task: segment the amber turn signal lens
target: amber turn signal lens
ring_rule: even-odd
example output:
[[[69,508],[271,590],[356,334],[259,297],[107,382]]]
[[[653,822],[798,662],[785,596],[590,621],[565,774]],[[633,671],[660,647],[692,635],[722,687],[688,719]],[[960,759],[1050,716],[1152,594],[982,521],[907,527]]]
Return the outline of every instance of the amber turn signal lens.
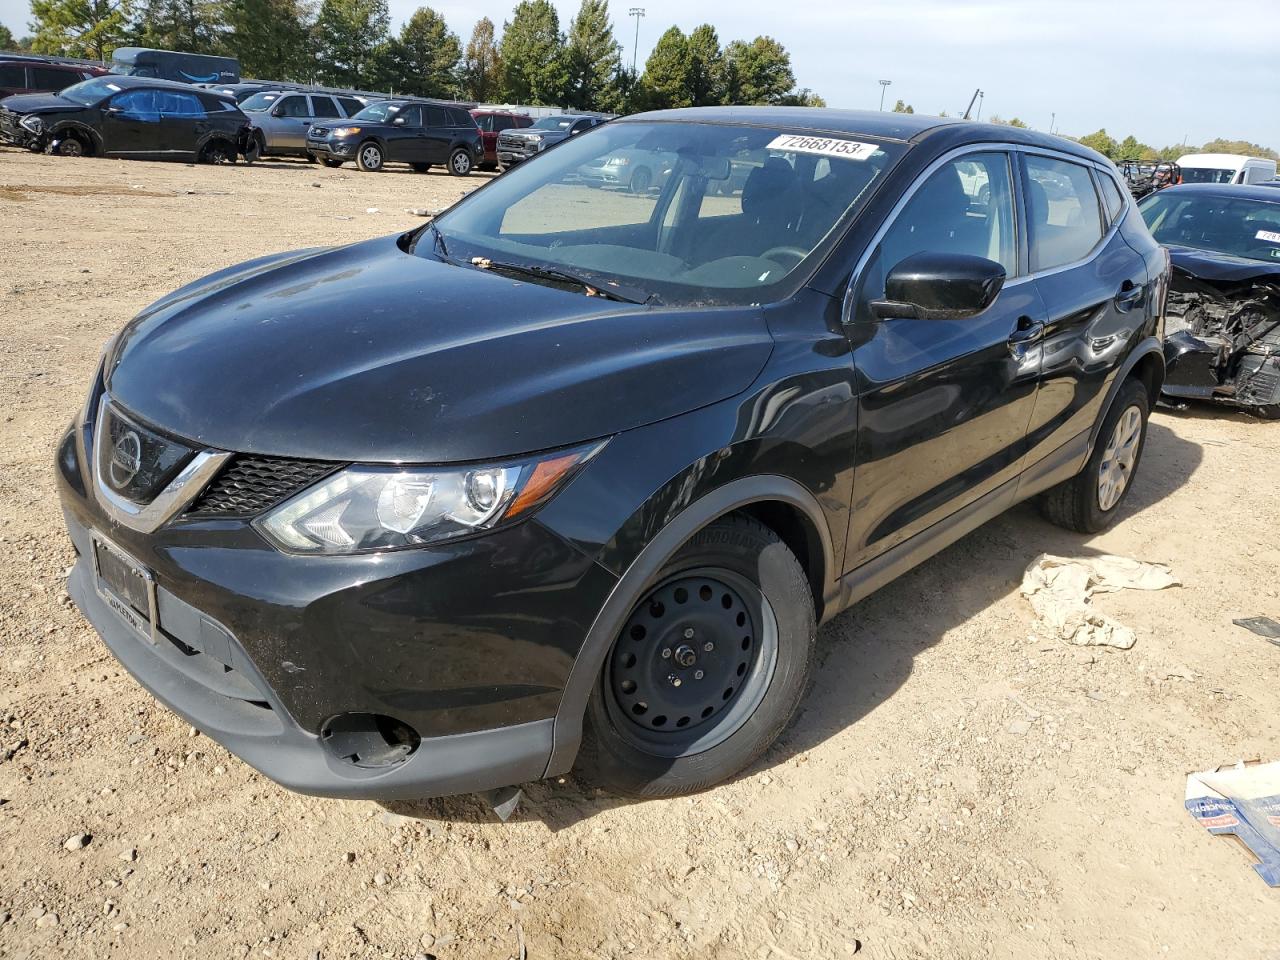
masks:
[[[539,462],[534,468],[520,493],[513,501],[505,513],[505,518],[512,518],[535,506],[554,490],[566,473],[581,461],[586,456],[582,450]]]

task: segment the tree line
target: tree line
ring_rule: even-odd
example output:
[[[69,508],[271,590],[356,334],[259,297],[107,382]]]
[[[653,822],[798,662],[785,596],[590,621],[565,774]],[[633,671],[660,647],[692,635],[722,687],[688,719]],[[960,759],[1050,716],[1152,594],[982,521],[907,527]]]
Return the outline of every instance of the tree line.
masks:
[[[117,46],[140,46],[237,57],[245,77],[301,82],[473,101],[560,105],[576,109],[623,113],[641,109],[733,103],[822,104],[808,89],[797,89],[788,51],[775,38],[764,36],[721,44],[715,28],[705,23],[687,35],[674,25],[664,33],[639,74],[625,66],[606,0],[584,0],[565,31],[550,0],[520,0],[500,31],[488,17],[479,19],[465,43],[431,7],[419,7],[397,31],[392,30],[387,0],[211,0],[30,0],[32,36],[17,40],[0,26],[0,49],[20,47],[34,52],[106,60]]]

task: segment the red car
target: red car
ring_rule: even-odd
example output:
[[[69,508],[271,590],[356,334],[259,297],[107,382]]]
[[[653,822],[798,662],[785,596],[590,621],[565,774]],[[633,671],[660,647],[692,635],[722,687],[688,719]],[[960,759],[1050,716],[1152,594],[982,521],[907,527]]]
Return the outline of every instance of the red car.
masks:
[[[87,79],[107,74],[108,70],[97,65],[68,62],[54,62],[35,57],[0,54],[0,98],[18,94],[56,92]]]
[[[497,140],[500,133],[509,129],[530,127],[533,123],[531,116],[505,111],[477,109],[470,112],[480,129],[484,148],[484,157],[479,169],[490,170],[496,169],[498,165],[496,150]]]

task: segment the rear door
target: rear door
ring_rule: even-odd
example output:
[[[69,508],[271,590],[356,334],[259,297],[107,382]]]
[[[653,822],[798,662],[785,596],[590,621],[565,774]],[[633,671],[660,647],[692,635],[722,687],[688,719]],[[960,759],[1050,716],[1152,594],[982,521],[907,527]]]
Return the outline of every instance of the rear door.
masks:
[[[162,155],[161,117],[155,89],[134,89],[121,92],[111,99],[102,121],[102,134],[105,153],[115,155],[139,158]]]
[[[454,137],[454,130],[446,109],[440,106],[429,105],[422,108],[425,118],[425,126],[423,130],[423,146],[424,154],[421,160],[434,164],[445,164],[448,160],[449,150]]]
[[[1028,470],[1072,441],[1081,442],[1096,421],[1108,387],[1139,329],[1146,324],[1146,301],[1151,292],[1144,258],[1125,242],[1119,223],[1132,209],[1114,184],[1100,196],[1098,178],[1111,176],[1076,158],[1027,150],[1021,155],[1027,219],[1030,268],[1048,313],[1042,347],[1042,378],[1029,434]]]
[[[908,193],[858,272],[848,306],[848,326],[859,385],[859,425],[855,463],[855,500],[847,543],[846,570],[862,564],[984,496],[1004,505],[1012,502],[1039,378],[1038,337],[1046,315],[1036,285],[1026,278],[1019,251],[1014,156],[1000,149],[968,148],[942,161]],[[884,298],[886,273],[907,257],[922,251],[980,256],[1003,264],[1008,280],[993,305],[978,316],[962,320],[880,319],[870,313],[869,302]]]
[[[207,113],[199,97],[193,93],[166,90],[156,91],[161,117],[161,147],[164,152],[171,155],[194,156],[209,131]]]

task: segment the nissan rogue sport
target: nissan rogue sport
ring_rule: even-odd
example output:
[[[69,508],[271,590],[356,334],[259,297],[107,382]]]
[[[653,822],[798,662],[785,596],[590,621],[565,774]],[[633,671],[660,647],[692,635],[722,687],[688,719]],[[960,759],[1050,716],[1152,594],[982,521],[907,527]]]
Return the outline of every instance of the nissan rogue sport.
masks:
[[[814,666],[816,627],[1009,506],[1035,496],[1053,521],[1088,534],[1122,515],[1163,375],[1161,312],[1168,267],[1111,163],[1082,145],[1021,129],[908,115],[744,106],[641,114],[602,125],[484,185],[434,221],[401,236],[271,256],[222,270],[148,306],[107,346],[80,413],[56,449],[60,497],[77,554],[70,593],[122,664],[172,710],[282,785],[312,794],[390,799],[490,790],[571,770],[620,793],[659,797],[707,788],[758,760],[793,717]],[[582,183],[578,169],[621,154],[674,158],[660,189],[627,197]],[[740,195],[718,186],[749,166]]]

